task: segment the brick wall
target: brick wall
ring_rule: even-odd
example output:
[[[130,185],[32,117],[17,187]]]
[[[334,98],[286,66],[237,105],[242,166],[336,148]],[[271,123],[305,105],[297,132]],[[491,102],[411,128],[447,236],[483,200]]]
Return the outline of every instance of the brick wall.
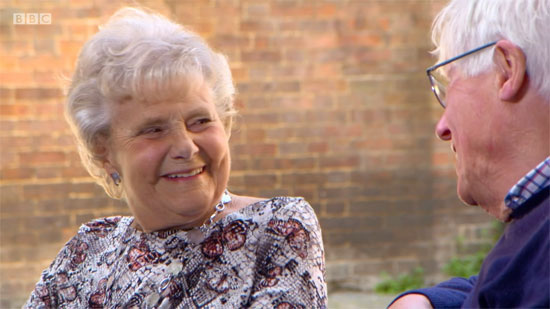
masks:
[[[456,197],[453,161],[447,144],[435,140],[433,125],[441,112],[429,90],[424,70],[433,61],[427,52],[431,48],[428,32],[433,15],[444,1],[436,0],[194,0],[136,1],[172,17],[203,35],[212,46],[228,55],[238,90],[237,104],[241,113],[232,136],[233,167],[230,188],[233,192],[257,196],[292,195],[306,197],[317,212],[323,230],[330,292],[340,288],[371,291],[382,270],[396,275],[421,264],[432,279],[440,278],[439,269],[457,250],[456,237],[467,233],[466,244],[481,241],[474,232],[491,220],[479,210],[462,206]],[[129,213],[124,204],[109,199],[89,178],[80,164],[70,133],[62,115],[63,93],[60,84],[65,76],[70,76],[80,47],[115,9],[130,1],[41,0],[0,3],[0,159],[1,163],[0,206],[0,308],[20,306],[60,247],[74,234],[80,224],[95,217]],[[51,13],[51,25],[13,25],[13,13]]]

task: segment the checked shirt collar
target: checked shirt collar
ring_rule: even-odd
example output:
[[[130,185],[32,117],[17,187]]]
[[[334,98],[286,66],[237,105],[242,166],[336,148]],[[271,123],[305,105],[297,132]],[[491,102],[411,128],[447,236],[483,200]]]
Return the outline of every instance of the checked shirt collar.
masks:
[[[533,195],[537,193],[544,188],[550,186],[550,157],[548,157],[525,176],[515,185],[514,185],[505,198],[505,203],[508,208],[515,210],[518,208]]]

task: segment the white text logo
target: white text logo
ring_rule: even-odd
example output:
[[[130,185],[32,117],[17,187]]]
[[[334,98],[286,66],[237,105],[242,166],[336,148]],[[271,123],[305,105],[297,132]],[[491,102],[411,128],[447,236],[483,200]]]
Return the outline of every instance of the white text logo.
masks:
[[[24,24],[28,25],[47,24],[51,24],[51,13],[14,13],[13,16],[13,24]]]

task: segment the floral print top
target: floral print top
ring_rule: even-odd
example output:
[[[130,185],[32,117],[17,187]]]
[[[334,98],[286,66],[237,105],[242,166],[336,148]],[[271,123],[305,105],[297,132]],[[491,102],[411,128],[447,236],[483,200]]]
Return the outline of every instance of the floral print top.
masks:
[[[327,308],[324,256],[320,227],[312,208],[303,198],[277,197],[252,204],[219,220],[207,233],[203,241],[194,244],[187,236],[187,232],[173,229],[158,232],[144,233],[132,227],[133,217],[113,217],[94,220],[82,226],[77,234],[62,249],[49,268],[44,271],[25,307],[30,308],[266,308]]]

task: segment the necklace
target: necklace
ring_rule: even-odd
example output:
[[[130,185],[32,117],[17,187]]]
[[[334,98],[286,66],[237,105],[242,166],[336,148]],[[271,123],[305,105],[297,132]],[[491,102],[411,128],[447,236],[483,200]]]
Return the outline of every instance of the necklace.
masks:
[[[231,202],[231,198],[226,188],[223,194],[221,200],[216,204],[214,213],[199,227],[195,227],[188,231],[187,234],[189,240],[196,244],[200,243],[205,238],[207,233],[213,225],[214,220],[221,212],[225,210],[225,205],[230,202]]]
[[[225,210],[225,204],[231,202],[231,198],[228,191],[226,189],[223,194],[221,200],[216,204],[214,213],[199,227],[197,228],[203,233],[209,232],[208,231],[212,225],[214,220],[221,212]]]

